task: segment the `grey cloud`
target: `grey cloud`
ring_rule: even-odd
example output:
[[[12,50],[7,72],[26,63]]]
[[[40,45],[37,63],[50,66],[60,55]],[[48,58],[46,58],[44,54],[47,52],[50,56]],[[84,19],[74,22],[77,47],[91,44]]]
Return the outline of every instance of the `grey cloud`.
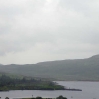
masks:
[[[82,0],[84,1],[78,0],[74,0],[76,1],[72,0],[71,1],[69,0],[60,0],[60,6],[66,8],[76,11],[80,13],[84,13],[82,14],[86,15],[87,18],[87,16],[90,17],[94,15],[94,14],[99,12],[99,10],[96,8],[99,8],[97,4],[99,3],[99,1],[97,0],[96,1],[90,0]]]
[[[24,55],[21,53],[31,53],[30,49],[34,50],[33,54],[38,55],[38,53],[40,54],[44,54],[46,57],[48,54],[48,59],[53,59],[53,57],[57,59],[57,58],[62,57],[63,54],[72,53],[73,53],[73,55],[69,54],[69,55],[74,56],[78,53],[79,53],[84,57],[82,53],[87,52],[84,54],[86,57],[86,53],[89,53],[91,55],[94,53],[98,53],[99,47],[98,39],[99,39],[99,33],[98,27],[99,23],[98,18],[99,14],[98,5],[98,0],[95,1],[91,0],[85,0],[81,1],[77,0],[12,0],[6,0],[8,1],[1,0],[0,3],[0,44],[3,48],[0,48],[0,55],[6,58],[6,55],[9,55],[11,58],[10,53],[14,53],[15,56],[20,55],[18,56]],[[64,58],[68,58],[64,54]],[[39,60],[34,60],[36,61],[40,60],[38,59]],[[79,57],[79,56],[80,55],[76,56]]]

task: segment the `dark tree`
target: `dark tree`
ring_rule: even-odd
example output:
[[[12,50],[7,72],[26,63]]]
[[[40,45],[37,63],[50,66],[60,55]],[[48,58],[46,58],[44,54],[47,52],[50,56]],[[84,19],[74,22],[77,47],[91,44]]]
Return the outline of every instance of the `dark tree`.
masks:
[[[36,99],[42,99],[42,97],[36,97]]]
[[[9,99],[9,97],[4,98],[7,99]]]
[[[62,96],[61,94],[60,96],[55,99],[67,99],[67,98]]]

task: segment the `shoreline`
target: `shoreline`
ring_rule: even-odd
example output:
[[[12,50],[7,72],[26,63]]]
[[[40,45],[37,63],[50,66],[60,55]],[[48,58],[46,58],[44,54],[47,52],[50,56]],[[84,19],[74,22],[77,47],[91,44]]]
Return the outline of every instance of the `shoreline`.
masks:
[[[97,81],[91,80],[93,81],[89,80],[56,80],[52,82],[64,81],[69,82],[99,82],[99,81],[95,80]]]

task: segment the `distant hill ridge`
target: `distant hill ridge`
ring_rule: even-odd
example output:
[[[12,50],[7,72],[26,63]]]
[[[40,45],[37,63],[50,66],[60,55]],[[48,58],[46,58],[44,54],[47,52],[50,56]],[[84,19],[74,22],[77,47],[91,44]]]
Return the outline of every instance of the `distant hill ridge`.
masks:
[[[83,59],[78,59],[62,60],[54,61],[42,62],[35,64],[18,65],[17,64],[5,65],[6,66],[0,65],[0,72],[12,73],[17,74],[28,76],[36,77],[47,78],[51,79],[51,78],[59,80],[80,80],[91,81],[89,80],[95,81],[99,81],[99,55],[95,55],[89,58]]]
[[[99,59],[99,54],[97,55],[95,55],[89,58],[98,59]]]

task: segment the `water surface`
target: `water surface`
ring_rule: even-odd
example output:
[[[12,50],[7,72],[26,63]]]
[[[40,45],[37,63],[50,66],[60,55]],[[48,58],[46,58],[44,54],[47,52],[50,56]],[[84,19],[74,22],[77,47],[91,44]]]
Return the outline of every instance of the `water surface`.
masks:
[[[9,97],[10,99],[15,98],[24,98],[28,97],[26,98],[30,97],[31,98],[33,94],[33,97],[41,96],[42,97],[56,98],[57,97],[60,95],[62,95],[68,98],[69,99],[99,99],[99,82],[84,82],[80,81],[82,82],[67,81],[58,81],[57,83],[61,85],[63,85],[68,88],[73,88],[82,89],[82,91],[70,91],[62,90],[48,91],[32,90],[27,90],[21,91],[23,90],[10,91],[4,92],[0,92],[0,95],[1,99],[4,99],[5,97]]]

